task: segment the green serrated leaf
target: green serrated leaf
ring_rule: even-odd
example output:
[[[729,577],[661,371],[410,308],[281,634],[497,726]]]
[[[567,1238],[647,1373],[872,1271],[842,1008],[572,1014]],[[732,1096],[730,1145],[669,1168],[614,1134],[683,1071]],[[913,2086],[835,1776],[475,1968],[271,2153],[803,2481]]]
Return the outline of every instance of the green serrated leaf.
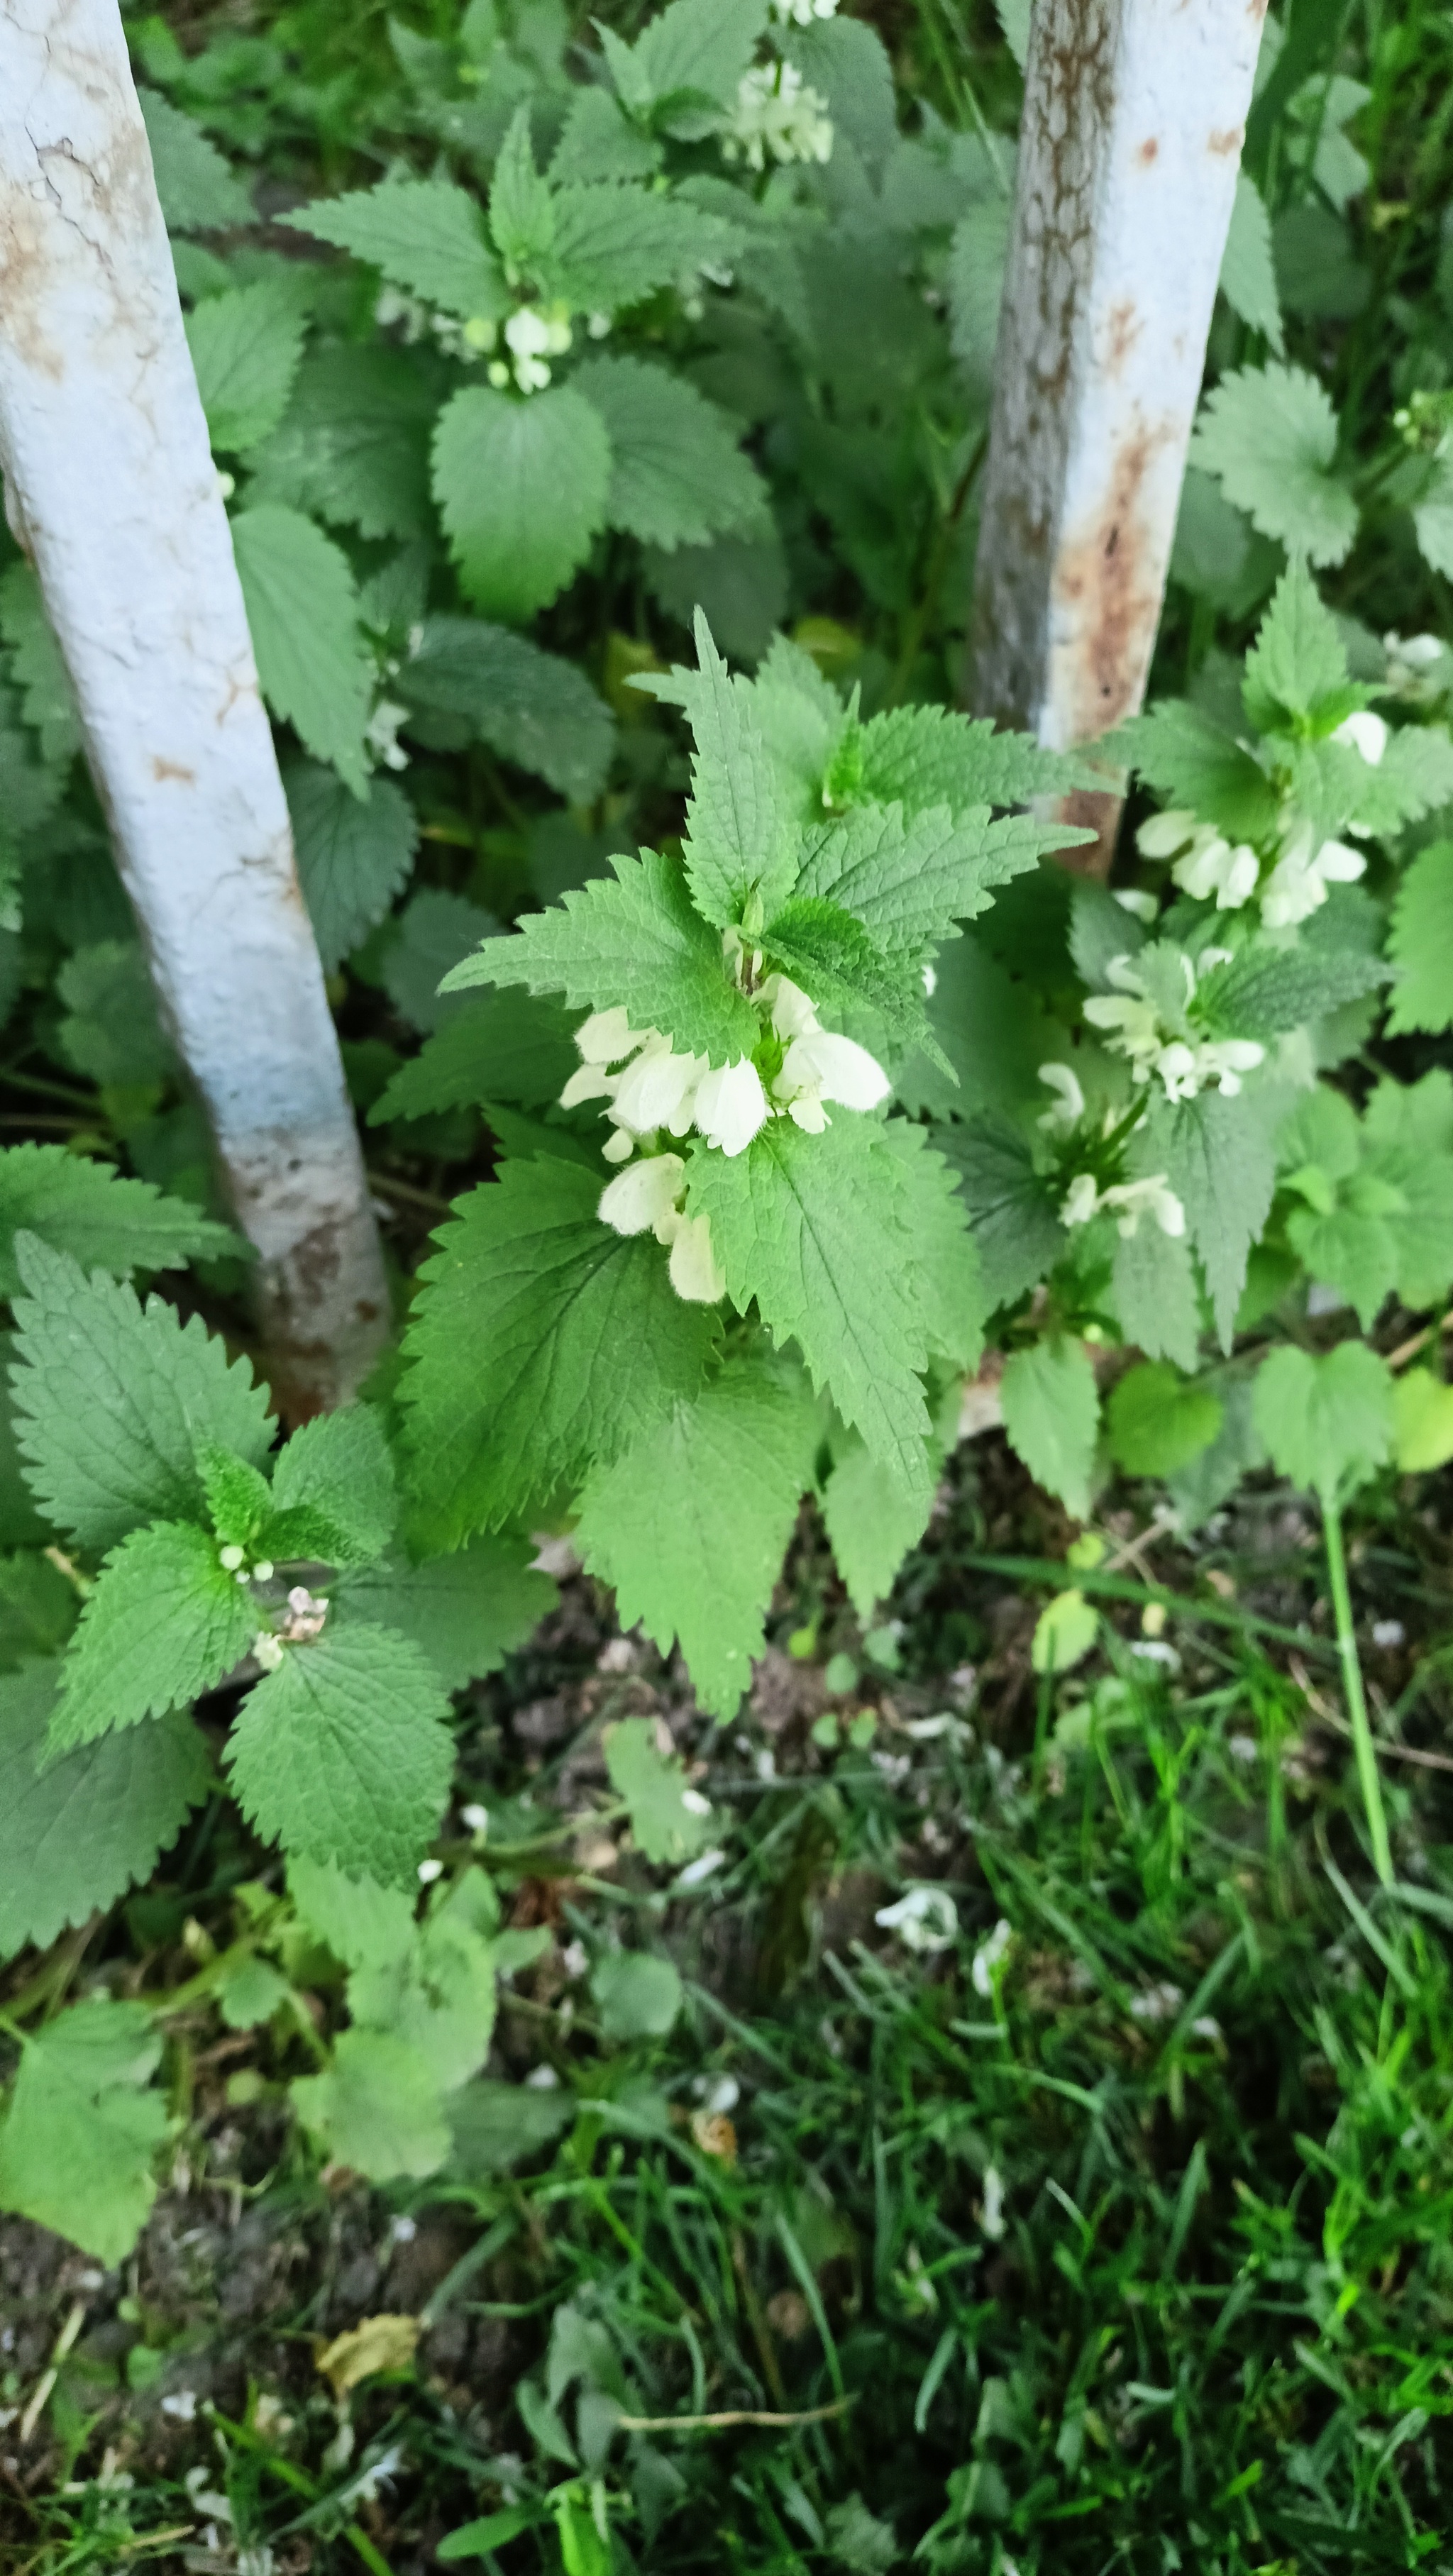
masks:
[[[272,1502],[281,1522],[295,1509],[316,1516],[332,1537],[324,1561],[341,1567],[370,1565],[384,1553],[393,1534],[397,1513],[393,1465],[380,1417],[371,1405],[359,1403],[305,1424],[282,1448],[273,1477]],[[264,1534],[274,1554],[282,1554],[271,1526]]]
[[[991,818],[988,806],[962,809],[956,819],[947,804],[917,812],[905,826],[901,805],[855,807],[841,822],[808,833],[796,894],[826,896],[856,915],[889,953],[912,960],[958,934],[958,924],[984,912],[992,899],[991,889],[1035,867],[1042,853],[1067,845],[1064,827],[1040,824],[1027,814]]]
[[[1125,1342],[1139,1348],[1149,1360],[1169,1359],[1185,1370],[1195,1369],[1200,1332],[1199,1305],[1190,1254],[1184,1238],[1167,1237],[1147,1215],[1128,1239],[1117,1234],[1112,1268],[1112,1297]],[[1133,1165],[1132,1177],[1150,1177]]]
[[[939,706],[916,706],[893,709],[875,717],[861,729],[862,797],[885,805],[900,801],[908,816],[945,803],[955,815],[983,805],[1009,806],[1085,784],[1092,776],[1080,758],[1044,750],[1030,734],[997,730],[992,719],[974,720]]]
[[[917,1491],[888,1474],[859,1438],[844,1440],[822,1492],[821,1510],[837,1567],[858,1617],[866,1624],[891,1588],[905,1556],[922,1535],[933,1506],[938,1454],[933,1445],[925,1443],[922,1476]]]
[[[1317,1492],[1326,1502],[1335,1502],[1364,1481],[1389,1454],[1393,1433],[1393,1381],[1383,1359],[1364,1343],[1352,1340],[1320,1358],[1287,1345],[1265,1359],[1255,1380],[1254,1420],[1278,1472],[1300,1487]]]
[[[531,138],[529,105],[523,102],[515,111],[496,158],[489,207],[490,234],[509,272],[538,277],[549,255],[555,234],[554,200],[549,185],[536,169]]]
[[[68,1925],[79,1925],[152,1871],[160,1851],[174,1840],[191,1808],[207,1796],[213,1776],[205,1738],[180,1711],[43,1764],[47,1732],[58,1695],[61,1666],[51,1659],[0,1680],[0,1769],[7,1791],[0,1808],[0,1960],[29,1943],[46,1949]]]
[[[67,764],[81,748],[81,730],[74,692],[57,639],[45,613],[38,578],[29,561],[13,562],[0,581],[0,635],[9,651],[11,672],[21,697],[24,720],[38,735],[42,757],[46,763]]]
[[[1234,841],[1260,839],[1275,831],[1278,817],[1277,791],[1250,753],[1204,710],[1170,699],[1119,726],[1104,747],[1120,752],[1147,784],[1177,807],[1189,809]]]
[[[608,437],[600,415],[571,385],[523,398],[475,386],[455,394],[440,416],[433,451],[433,486],[462,587],[484,613],[520,622],[555,598],[584,560],[592,539],[605,521],[611,462]]]
[[[1248,947],[1201,979],[1196,997],[1206,1027],[1214,1032],[1266,1039],[1300,1028],[1387,982],[1389,972],[1378,958],[1303,945],[1290,949]]]
[[[1261,1237],[1275,1187],[1275,1164],[1261,1106],[1253,1091],[1229,1099],[1212,1089],[1185,1103],[1153,1102],[1145,1129],[1144,1157],[1148,1168],[1163,1174],[1185,1210],[1189,1240],[1200,1261],[1223,1349],[1230,1349],[1250,1245]]]
[[[1040,1485],[1059,1496],[1076,1519],[1089,1515],[1090,1483],[1099,1418],[1099,1401],[1092,1364],[1082,1343],[1061,1340],[1036,1342],[1007,1358],[1001,1383],[1004,1426],[1010,1443]]]
[[[719,928],[740,920],[749,897],[755,893],[769,916],[791,891],[797,874],[796,841],[757,722],[750,685],[730,676],[713,643],[705,618],[698,610],[695,625],[699,673],[674,672],[672,694],[686,710],[696,741],[683,856],[697,912]]]
[[[198,124],[152,88],[138,84],[137,98],[145,123],[158,196],[169,231],[181,234],[251,224],[255,214],[245,187]]]
[[[213,451],[243,453],[255,447],[279,425],[287,406],[303,349],[304,319],[292,294],[268,279],[204,299],[186,318],[187,338]]]
[[[437,2171],[449,2158],[451,2137],[440,2093],[422,2053],[402,2039],[381,2031],[350,2028],[339,2034],[330,2067],[318,2075],[294,2080],[289,2093],[299,2119],[326,2149],[331,2160],[379,2182],[405,2177],[421,2179]]]
[[[1273,730],[1288,717],[1307,716],[1322,701],[1341,691],[1349,681],[1346,646],[1335,619],[1323,603],[1305,564],[1296,560],[1281,577],[1247,660],[1245,688],[1248,713],[1260,731]]]
[[[818,1431],[816,1410],[805,1382],[742,1359],[730,1362],[690,1403],[684,1403],[610,1465],[595,1469],[581,1494],[576,1542],[590,1570],[615,1588],[621,1627],[642,1624],[664,1654],[678,1636],[700,1704],[722,1720],[734,1714],[764,1645],[764,1616],[811,1472]],[[665,1859],[678,1856],[664,1849],[648,1856]]]
[[[578,1482],[595,1461],[615,1456],[700,1385],[718,1330],[715,1310],[682,1302],[669,1286],[664,1253],[651,1237],[624,1239],[596,1219],[600,1176],[554,1160],[506,1164],[500,1179],[462,1200],[421,1275],[426,1287],[405,1341],[414,1365],[401,1383],[419,1509],[435,1545],[451,1548],[475,1530],[499,1525],[556,1485]]]
[[[289,406],[276,431],[248,454],[250,502],[276,502],[333,524],[356,528],[363,538],[418,538],[430,524],[429,438],[437,408],[437,390],[408,353],[385,346],[330,345],[311,350],[303,359]]]
[[[87,1600],[62,1665],[61,1694],[52,1724],[50,1748],[60,1753],[190,1703],[216,1684],[246,1655],[259,1624],[247,1589],[219,1564],[216,1543],[207,1532],[187,1523],[160,1522],[130,1534],[108,1557]]]
[[[273,1437],[265,1390],[255,1387],[245,1360],[229,1365],[222,1340],[209,1337],[199,1316],[183,1326],[174,1309],[152,1296],[143,1307],[132,1291],[97,1274],[89,1279],[71,1257],[22,1234],[15,1246],[26,1297],[17,1300],[16,1364],[12,1370],[17,1440],[28,1482],[52,1520],[85,1548],[106,1550],[139,1524],[156,1519],[205,1519],[205,1495],[195,1456],[204,1439],[261,1465]]]
[[[1183,1469],[1218,1437],[1224,1418],[1224,1406],[1212,1387],[1184,1377],[1164,1360],[1152,1360],[1130,1369],[1117,1381],[1106,1407],[1107,1442],[1115,1462],[1130,1475],[1168,1477]]]
[[[389,684],[410,707],[462,717],[499,756],[538,776],[576,803],[587,803],[599,794],[609,770],[615,735],[611,714],[579,669],[507,630],[478,619],[435,617],[425,621],[413,652]]]
[[[306,748],[332,765],[360,799],[367,793],[369,771],[363,742],[371,694],[371,672],[359,641],[357,593],[351,569],[341,549],[299,512],[265,502],[245,511],[231,523],[234,547],[263,692],[274,712],[292,725]]]
[[[704,1053],[719,1065],[751,1053],[760,1034],[755,1012],[728,977],[719,942],[692,906],[679,867],[652,851],[634,857],[612,856],[613,879],[597,878],[543,913],[525,916],[514,935],[488,940],[445,980],[450,993],[481,983],[526,984],[533,993],[561,991],[572,1008],[624,1006],[633,1028],[671,1034],[678,1052]]]
[[[912,1262],[905,1170],[877,1122],[848,1113],[819,1136],[807,1136],[787,1119],[772,1120],[748,1151],[734,1157],[694,1146],[688,1165],[688,1212],[708,1217],[714,1251],[737,1311],[745,1313],[754,1298],[774,1340],[796,1343],[817,1386],[829,1389],[841,1415],[911,1490],[921,1483],[922,1444],[930,1426],[919,1375],[927,1363],[927,1323]]]
[[[1388,958],[1397,971],[1388,1018],[1389,1035],[1415,1031],[1438,1033],[1453,1027],[1453,840],[1439,840],[1421,851],[1403,876],[1394,901]]]
[[[714,1821],[699,1798],[693,1803],[684,1762],[657,1749],[653,1722],[635,1717],[606,1727],[601,1741],[610,1780],[618,1795],[628,1801],[633,1838],[649,1862],[680,1866],[709,1842]]]
[[[448,1701],[426,1656],[403,1635],[364,1625],[328,1628],[316,1642],[285,1648],[283,1663],[254,1687],[232,1731],[225,1757],[239,1804],[258,1833],[292,1854],[365,1872],[385,1884],[409,1884],[439,1818],[453,1765],[453,1742],[447,1725]]]
[[[674,196],[630,184],[565,185],[554,197],[554,239],[547,269],[552,290],[574,310],[614,314],[710,262],[718,266],[732,259],[741,246],[742,234],[730,221]]]
[[[1257,528],[1317,565],[1340,564],[1351,548],[1358,526],[1358,502],[1333,471],[1338,432],[1337,416],[1322,384],[1302,368],[1274,364],[1224,375],[1203,406],[1192,441],[1189,461],[1220,479],[1229,500],[1246,511]]]
[[[556,1606],[559,1596],[553,1580],[532,1566],[533,1545],[504,1535],[480,1535],[452,1555],[413,1565],[396,1559],[350,1581],[334,1595],[338,1616],[368,1620],[408,1637],[427,1655],[445,1689],[455,1690],[496,1670]]]
[[[123,1275],[134,1269],[161,1270],[182,1266],[188,1259],[236,1254],[242,1247],[232,1229],[203,1217],[189,1202],[166,1197],[149,1183],[119,1176],[110,1165],[91,1162],[59,1146],[24,1144],[0,1151],[0,1296],[13,1298],[21,1287],[13,1240],[25,1230],[84,1264]]]
[[[257,1467],[205,1440],[198,1444],[197,1457],[204,1484],[207,1507],[215,1535],[221,1544],[249,1548],[271,1510],[272,1488]]]
[[[1219,287],[1231,308],[1251,329],[1263,335],[1278,358],[1284,353],[1284,336],[1273,257],[1271,225],[1264,200],[1249,173],[1238,171],[1232,214],[1219,276]]]
[[[418,824],[408,799],[393,781],[373,777],[362,801],[347,788],[333,770],[311,762],[294,761],[284,774],[300,881],[325,971],[331,973],[388,911],[411,873],[418,839]]]
[[[507,987],[498,994],[462,1005],[424,1045],[419,1055],[399,1069],[368,1113],[373,1126],[488,1101],[539,1109],[556,1102],[580,1060],[572,1041],[576,1017],[563,1006]]]
[[[64,2011],[25,2043],[7,2116],[0,2130],[0,2205],[68,2238],[108,2267],[120,2262],[131,2249],[156,2197],[151,2160],[168,2127],[165,2101],[146,2085],[160,2058],[162,2039],[144,2005],[93,1998]]]
[[[509,307],[500,269],[484,238],[479,208],[466,191],[445,180],[388,179],[376,188],[316,202],[279,220],[347,251],[399,287],[461,318],[498,319]]]
[[[933,1143],[957,1176],[979,1254],[985,1297],[990,1308],[1012,1304],[1041,1279],[1067,1249],[1068,1240],[1050,1184],[1037,1173],[1028,1143],[1020,1128],[1002,1112],[986,1111],[962,1126],[934,1128]]]
[[[738,446],[739,426],[685,380],[661,367],[626,358],[595,358],[577,369],[571,381],[602,415],[608,433],[612,466],[606,513],[609,524],[663,548],[705,543],[720,532],[760,517],[767,503],[766,486]]]

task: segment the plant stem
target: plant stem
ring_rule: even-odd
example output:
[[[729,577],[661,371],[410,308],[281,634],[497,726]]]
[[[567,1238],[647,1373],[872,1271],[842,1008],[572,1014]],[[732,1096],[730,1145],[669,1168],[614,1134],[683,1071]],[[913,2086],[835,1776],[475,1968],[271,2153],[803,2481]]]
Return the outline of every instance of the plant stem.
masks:
[[[1322,1495],[1325,1542],[1345,1696],[1351,1720],[1355,1756],[1377,1873],[1385,1887],[1396,1882],[1369,1718],[1355,1639],[1352,1607],[1339,1513],[1330,1492]]]

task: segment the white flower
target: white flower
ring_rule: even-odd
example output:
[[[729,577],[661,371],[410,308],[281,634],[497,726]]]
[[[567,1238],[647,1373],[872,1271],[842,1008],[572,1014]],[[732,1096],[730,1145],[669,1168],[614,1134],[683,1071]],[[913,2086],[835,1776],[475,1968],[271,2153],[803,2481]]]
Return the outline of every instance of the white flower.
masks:
[[[976,1992],[985,1999],[992,1998],[997,1973],[1006,1959],[1013,1940],[1012,1927],[1006,1919],[1000,1918],[975,1954],[971,1970],[971,1981]]]
[[[769,1009],[774,1030],[784,1041],[816,1033],[820,1026],[814,1007],[807,995],[785,975],[775,972],[760,987],[760,999]]]
[[[1172,1981],[1165,1980],[1132,1997],[1129,2002],[1129,2012],[1138,2022],[1155,2025],[1173,2018],[1182,2006],[1184,1998],[1181,1988]]]
[[[656,1035],[656,1031],[636,1032],[631,1030],[626,1009],[622,1005],[590,1015],[575,1032],[575,1043],[584,1063],[596,1065],[611,1065],[627,1057]]]
[[[651,1231],[663,1245],[674,1241],[680,1222],[676,1204],[684,1181],[685,1163],[678,1155],[665,1153],[638,1160],[605,1186],[596,1211],[601,1221],[623,1236],[635,1236]]]
[[[1061,1220],[1066,1227],[1073,1227],[1090,1221],[1096,1215],[1100,1203],[1098,1189],[1092,1174],[1080,1173],[1072,1180],[1060,1208]]]
[[[723,155],[729,160],[744,159],[753,171],[764,171],[768,155],[780,163],[803,162],[826,163],[831,155],[834,128],[826,114],[827,101],[805,83],[792,65],[780,62],[751,69],[740,81],[731,126],[723,141]]]
[[[768,1103],[755,1065],[745,1057],[726,1067],[709,1070],[701,1077],[696,1089],[694,1123],[709,1145],[718,1147],[731,1159],[745,1150],[770,1115]]]
[[[958,1934],[958,1911],[948,1890],[933,1884],[911,1888],[896,1902],[877,1911],[874,1919],[880,1927],[896,1932],[906,1947],[920,1954],[934,1954],[950,1946]]]
[[[708,1217],[682,1217],[671,1245],[669,1268],[670,1282],[677,1295],[687,1302],[717,1303],[725,1293],[726,1281],[716,1261],[711,1241]]]
[[[368,748],[382,765],[395,772],[408,768],[410,755],[399,744],[397,738],[399,725],[407,719],[408,709],[401,705],[384,699],[374,709],[365,737]]]
[[[571,346],[571,334],[568,323],[558,316],[548,316],[529,306],[517,309],[505,323],[503,336],[514,358],[514,376],[520,390],[527,393],[542,389],[551,382],[551,371],[546,358],[562,354]]]
[[[794,23],[805,28],[815,20],[825,20],[835,16],[838,0],[770,0],[771,14],[782,24]]]
[[[630,1131],[624,1128],[616,1128],[602,1147],[603,1159],[612,1164],[623,1163],[628,1160],[634,1149],[635,1140]]]
[[[707,1059],[674,1052],[670,1038],[652,1036],[617,1081],[610,1117],[639,1136],[668,1125],[675,1135],[684,1135],[691,1124],[693,1103],[698,1082],[707,1069]]]
[[[679,1873],[674,1885],[679,1890],[690,1889],[702,1884],[723,1866],[727,1856],[723,1849],[710,1849],[689,1862]]]
[[[1355,882],[1365,873],[1366,861],[1362,853],[1332,839],[1317,845],[1311,824],[1302,821],[1284,838],[1280,857],[1262,893],[1262,921],[1270,928],[1295,927],[1324,904],[1330,884]]]
[[[1331,740],[1349,745],[1358,751],[1365,762],[1374,767],[1381,763],[1390,735],[1390,728],[1383,718],[1372,710],[1360,710],[1348,715],[1333,731]]]
[[[1135,844],[1142,855],[1152,859],[1172,858],[1189,844],[1200,828],[1196,815],[1187,809],[1169,809],[1151,816],[1138,828]]]
[[[1199,831],[1191,848],[1172,868],[1173,881],[1196,900],[1215,900],[1218,909],[1239,909],[1255,894],[1261,866],[1256,851],[1248,844],[1231,845],[1218,833]]]
[[[819,1134],[828,1122],[821,1104],[826,1100],[861,1113],[879,1107],[891,1088],[887,1074],[865,1048],[845,1036],[819,1030],[791,1039],[773,1087],[774,1097],[806,1132]]]
[[[999,2242],[1007,2231],[1003,2213],[1004,2185],[996,2165],[991,2163],[985,2171],[983,2197],[980,2220],[982,2233],[991,2242]],[[1001,2569],[1007,2571],[1012,2563],[1001,2559]]]
[[[1069,1066],[1048,1062],[1038,1068],[1038,1079],[1057,1095],[1052,1107],[1036,1122],[1041,1131],[1052,1134],[1067,1134],[1085,1117],[1086,1103],[1078,1078]]]
[[[279,1639],[272,1631],[260,1631],[254,1638],[252,1652],[254,1660],[264,1673],[270,1673],[280,1669],[284,1659],[284,1649]]]
[[[1156,896],[1147,889],[1127,888],[1111,889],[1113,900],[1126,912],[1147,926],[1155,921],[1159,907]]]
[[[1118,1233],[1125,1239],[1134,1239],[1142,1215],[1150,1215],[1166,1237],[1178,1238],[1184,1235],[1186,1219],[1182,1202],[1168,1186],[1165,1173],[1135,1181],[1111,1185],[1100,1195],[1099,1207],[1118,1216]]]
[[[1086,1020],[1107,1032],[1106,1044],[1129,1059],[1135,1081],[1143,1084],[1158,1075],[1170,1101],[1188,1100],[1213,1084],[1223,1095],[1232,1096],[1241,1089],[1241,1075],[1264,1061],[1265,1047],[1253,1040],[1204,1040],[1165,1036],[1155,1004],[1128,956],[1111,959],[1106,972],[1120,992],[1090,998],[1083,1007]],[[1181,956],[1188,1005],[1195,998],[1196,970],[1189,955]],[[1224,960],[1226,951],[1206,949],[1200,963],[1207,971]]]

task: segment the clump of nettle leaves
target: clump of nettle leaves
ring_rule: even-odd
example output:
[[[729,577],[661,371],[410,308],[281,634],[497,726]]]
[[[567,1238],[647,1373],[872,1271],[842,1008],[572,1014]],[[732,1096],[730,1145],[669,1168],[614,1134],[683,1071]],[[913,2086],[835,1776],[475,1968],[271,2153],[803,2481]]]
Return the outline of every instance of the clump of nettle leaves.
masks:
[[[446,1880],[431,1849],[451,1788],[450,1692],[497,1662],[553,1597],[522,1532],[558,1526],[664,1651],[679,1640],[702,1707],[724,1719],[739,1705],[802,1497],[816,1494],[850,1597],[867,1613],[924,1527],[969,1373],[993,1340],[1007,1435],[1037,1478],[1085,1515],[1105,1458],[1168,1478],[1172,1507],[1194,1521],[1262,1456],[1322,1500],[1340,1621],[1350,1635],[1338,1507],[1388,1457],[1426,1466],[1453,1452],[1448,1393],[1427,1366],[1399,1376],[1356,1333],[1309,1347],[1306,1285],[1369,1328],[1389,1295],[1417,1313],[1440,1305],[1453,1275],[1453,1079],[1370,1079],[1360,1104],[1323,1074],[1366,1046],[1390,980],[1392,1032],[1453,1024],[1453,845],[1432,841],[1395,873],[1410,825],[1453,793],[1453,754],[1421,652],[1400,695],[1349,683],[1339,630],[1297,567],[1284,577],[1247,665],[1238,715],[1161,704],[1118,745],[1172,802],[1139,832],[1146,883],[1112,893],[1042,860],[1078,836],[1013,808],[1065,786],[1072,770],[1025,739],[922,705],[860,719],[797,646],[778,640],[753,681],[729,673],[699,621],[698,665],[642,682],[685,713],[697,747],[681,855],[645,850],[481,947],[447,979],[472,997],[393,1080],[381,1117],[483,1100],[502,1155],[496,1177],[460,1200],[422,1271],[394,1391],[275,1444],[263,1392],[217,1339],[117,1276],[226,1248],[193,1208],[44,1146],[0,1157],[15,1323],[11,1593],[34,1648],[1,1684],[0,1949],[47,1941],[143,1876],[212,1783],[213,1744],[190,1710],[224,1685],[236,1697],[221,1762],[245,1817],[287,1856],[286,1892],[242,1890],[236,1939],[190,1981],[240,2027],[289,2012],[318,2067],[290,2087],[296,2111],[327,2152],[377,2177],[438,2171],[498,2108],[479,2083],[499,1971],[522,1956],[477,1859]],[[22,2039],[0,2145],[0,2198],[114,2259],[144,2218],[166,2106],[149,2090],[171,1996],[158,2006],[90,2000]],[[649,1859],[691,1867],[714,1821],[639,1721],[607,1740],[611,1782]],[[329,2049],[294,1996],[323,1951],[347,1985],[351,2023]],[[1352,1653],[1347,1676],[1378,1868],[1392,1868]],[[1101,1413],[1098,1367],[1117,1344],[1137,1351]]]

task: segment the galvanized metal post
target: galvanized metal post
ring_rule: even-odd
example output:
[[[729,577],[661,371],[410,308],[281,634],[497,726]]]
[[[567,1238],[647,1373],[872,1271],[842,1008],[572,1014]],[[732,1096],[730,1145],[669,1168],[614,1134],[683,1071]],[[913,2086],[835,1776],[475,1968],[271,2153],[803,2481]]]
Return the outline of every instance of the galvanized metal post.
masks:
[[[204,1105],[237,1218],[256,1248],[267,1359],[283,1399],[301,1411],[343,1400],[366,1372],[387,1328],[387,1295],[377,1235],[319,959],[295,870],[288,813],[258,681],[230,536],[182,324],[173,267],[116,0],[0,0],[0,453],[12,526],[31,557],[76,690],[88,755],[164,1014]]]
[[[999,330],[973,612],[971,691],[975,711],[1033,731],[1058,750],[1092,740],[1141,705],[1155,637],[1219,269],[1228,230],[1266,0],[1034,0],[1014,215]],[[1108,872],[1121,803],[1115,787],[1066,800],[1059,812],[1098,831],[1075,858],[1094,873]]]

